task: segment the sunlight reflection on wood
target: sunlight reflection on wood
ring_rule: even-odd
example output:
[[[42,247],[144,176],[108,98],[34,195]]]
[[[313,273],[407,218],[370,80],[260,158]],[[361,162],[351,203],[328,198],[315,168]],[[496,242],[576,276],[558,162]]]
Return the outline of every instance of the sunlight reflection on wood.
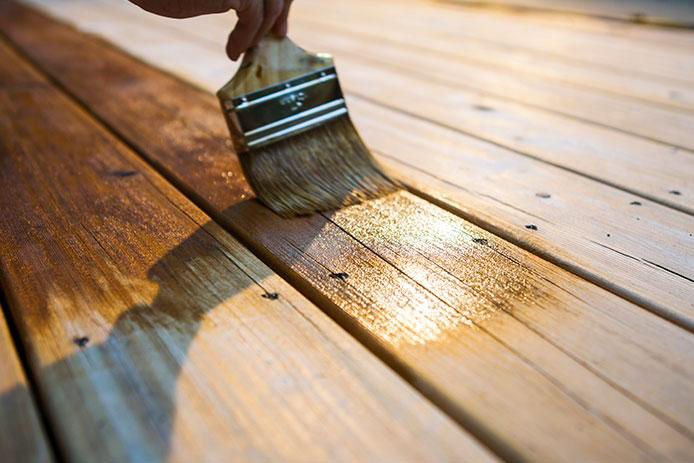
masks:
[[[333,213],[329,219],[411,279],[411,284],[425,288],[427,292],[417,291],[415,298],[405,292],[393,296],[398,302],[384,311],[383,318],[376,320],[371,311],[363,318],[371,323],[369,328],[390,343],[422,344],[437,340],[442,335],[487,319],[500,309],[511,310],[515,302],[531,303],[543,293],[529,278],[529,270],[495,248],[496,238],[444,211],[426,206],[424,201],[405,192],[398,192],[387,197]],[[384,280],[384,285],[377,290],[386,294],[393,291],[393,286]]]

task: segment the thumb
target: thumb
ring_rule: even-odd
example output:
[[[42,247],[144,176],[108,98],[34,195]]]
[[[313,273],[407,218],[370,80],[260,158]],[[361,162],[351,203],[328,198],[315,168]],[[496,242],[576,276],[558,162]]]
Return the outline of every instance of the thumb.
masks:
[[[236,10],[238,21],[236,25],[229,36],[226,48],[227,55],[235,62],[241,54],[251,46],[262,24],[263,16],[263,1],[245,0],[247,1],[239,1],[240,5]]]
[[[288,31],[288,16],[290,7],[293,0],[285,0],[283,9],[279,15],[272,29],[273,33],[280,37],[286,36]]]

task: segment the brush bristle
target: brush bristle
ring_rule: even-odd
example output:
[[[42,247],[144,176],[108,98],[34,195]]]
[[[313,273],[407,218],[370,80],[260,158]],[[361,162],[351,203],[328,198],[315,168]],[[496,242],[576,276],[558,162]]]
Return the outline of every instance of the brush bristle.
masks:
[[[280,216],[289,217],[309,214],[344,207],[382,196],[399,189],[398,184],[386,176],[371,155],[347,115],[334,121],[284,140],[240,155],[241,166],[258,199]]]

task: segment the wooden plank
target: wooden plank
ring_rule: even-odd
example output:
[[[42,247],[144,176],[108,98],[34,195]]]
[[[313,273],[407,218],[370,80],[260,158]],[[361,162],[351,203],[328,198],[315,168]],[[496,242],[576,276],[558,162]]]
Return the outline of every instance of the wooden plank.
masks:
[[[418,461],[495,460],[484,448],[219,227],[4,45],[0,47],[0,122],[0,183],[13,186],[12,194],[0,195],[0,214],[8,219],[0,222],[0,254],[10,306],[20,328],[54,430],[69,460],[84,461]]]
[[[379,28],[377,23],[361,21],[346,23],[322,16],[296,16],[292,20],[307,29],[311,27],[324,31],[328,26],[333,34],[321,34],[312,40],[317,46],[334,47],[339,51],[339,46],[331,45],[331,36],[342,29],[352,34],[358,32],[359,36],[371,39],[370,46],[364,49],[369,50],[380,45],[394,43],[403,44],[403,51],[409,50],[421,56],[425,54],[446,55],[447,62],[459,66],[466,61],[472,65],[493,69],[515,79],[521,79],[525,75],[550,81],[549,91],[552,81],[571,85],[561,85],[569,90],[559,94],[568,97],[578,90],[593,89],[681,109],[694,110],[694,88],[676,83],[664,82],[657,78],[630,76],[599,67],[566,61],[520,49],[510,49],[506,46],[480,41],[467,37],[458,41],[452,46],[451,40],[431,26],[417,34],[399,27],[382,23]],[[508,93],[514,98],[529,98],[531,94],[519,93]],[[484,91],[498,92],[505,89],[488,85]],[[559,110],[577,111],[581,107],[563,107]],[[465,75],[457,73],[453,65],[449,75]],[[466,75],[466,79],[458,80],[466,85],[470,85]],[[190,29],[201,33],[205,31]],[[426,69],[424,63],[420,69]]]
[[[453,44],[457,39],[471,35],[479,39],[515,48],[531,50],[562,59],[594,65],[634,75],[652,76],[687,84],[694,84],[694,61],[691,57],[691,51],[649,43],[634,41],[627,38],[613,37],[607,41],[604,36],[563,28],[546,28],[516,20],[515,15],[481,15],[455,5],[418,0],[384,0],[377,3],[355,0],[349,9],[344,3],[312,0],[305,0],[302,4],[304,8],[315,7],[317,16],[327,10],[343,12],[349,16],[357,14],[371,21],[376,18],[389,17],[388,22],[406,29],[418,30],[424,24],[434,24],[441,31],[447,33]]]
[[[480,6],[496,6],[564,13],[578,14],[616,19],[635,22],[686,27],[694,27],[694,4],[688,1],[680,0],[630,0],[626,1],[584,0],[563,1],[559,2],[547,0],[444,0],[450,2],[456,2],[463,5]]]
[[[510,18],[515,22],[521,22],[538,27],[553,29],[566,29],[601,37],[607,40],[617,37],[631,41],[643,42],[670,47],[677,47],[689,49],[694,45],[694,35],[690,30],[685,28],[657,27],[635,23],[616,21],[603,18],[576,15],[546,14],[540,14],[536,11],[518,10]],[[466,14],[473,16],[479,16],[487,18],[499,18],[499,11],[480,9],[467,9]],[[504,13],[503,18],[508,18]]]
[[[472,35],[457,35],[456,40],[451,40],[450,33],[437,29],[433,23],[416,23],[416,27],[404,28],[388,16],[370,22],[355,14],[346,20],[344,12],[327,9],[319,15],[313,14],[305,8],[299,8],[293,18],[294,26],[300,30],[319,29],[313,42],[331,47],[335,35],[353,39],[352,50],[359,49],[370,55],[375,55],[396,44],[401,54],[415,55],[422,60],[417,68],[421,71],[432,71],[427,60],[438,59],[448,64],[447,75],[465,86],[475,87],[484,92],[540,106],[556,111],[606,124],[618,125],[619,129],[626,130],[630,127],[628,119],[616,124],[610,113],[585,111],[591,102],[576,97],[585,94],[591,99],[602,98],[613,103],[605,106],[604,111],[616,111],[624,104],[643,104],[643,112],[663,110],[663,106],[692,111],[694,107],[694,87],[649,76],[634,76],[597,66],[573,62],[519,48],[512,49],[506,46],[477,39]],[[558,98],[573,99],[572,104],[556,105],[553,100],[537,98],[536,86]],[[485,86],[477,82],[484,72],[492,77]],[[639,99],[635,101],[620,99],[625,96]],[[194,34],[208,32],[190,28]],[[394,55],[390,55],[390,59],[383,62],[393,61]],[[654,107],[643,103],[657,103]]]
[[[692,450],[691,411],[686,409],[692,389],[691,334],[557,268],[406,192],[328,215],[283,221],[253,201],[239,202],[240,174],[228,151],[226,129],[213,96],[196,91],[105,46],[28,11],[12,9],[13,22],[2,22],[2,29],[34,59],[157,166],[266,260],[385,358],[423,392],[507,458],[545,460],[660,458],[685,461]]]
[[[11,462],[41,463],[54,461],[52,454],[39,418],[39,414],[14,345],[2,308],[0,306],[0,461]]]
[[[660,105],[584,88],[568,83],[559,82],[485,65],[481,66],[463,52],[457,50],[457,42],[451,40],[450,35],[433,47],[421,47],[421,36],[428,37],[427,33],[413,34],[410,28],[396,28],[398,40],[393,43],[380,40],[382,25],[390,22],[385,16],[379,23],[381,29],[366,37],[354,33],[350,24],[367,23],[367,16],[372,12],[350,8],[351,14],[346,11],[324,7],[319,17],[327,19],[326,26],[317,30],[306,27],[300,37],[310,36],[322,38],[312,40],[337,51],[371,57],[374,62],[389,64],[403,71],[432,77],[438,81],[451,83],[485,96],[492,96],[607,126],[622,131],[690,149],[694,149],[694,139],[691,135],[691,129],[694,125],[694,113],[664,107]],[[693,87],[683,92],[686,98],[691,99]],[[306,17],[316,17],[315,13],[306,12]]]
[[[694,306],[689,293],[694,271],[691,240],[692,218],[617,190],[478,141],[452,130],[428,128],[431,124],[401,116],[398,130],[390,127],[388,111],[366,123],[360,123],[360,105],[354,115],[369,144],[392,159],[406,156],[406,163],[389,163],[398,173],[430,195],[445,201],[448,207],[559,264],[682,325],[694,330]],[[457,88],[370,65],[348,55],[339,56],[341,78],[347,89],[366,98],[408,112],[415,107],[426,118],[482,135],[497,144],[510,145],[522,152],[579,171],[583,171],[633,192],[655,199],[673,198],[682,210],[694,213],[694,156],[672,152],[672,148],[562,118],[548,116],[526,108],[462,92]],[[189,78],[198,69],[214,69],[214,62],[223,61],[221,48],[207,65],[189,64],[187,60],[170,61],[157,56],[160,42],[175,50],[178,43],[191,45],[190,37],[179,38],[168,29],[162,29],[159,36],[154,32],[163,21],[152,16],[135,16],[127,16],[123,30],[116,26],[117,9],[90,9],[92,28],[106,17],[112,27],[109,38],[129,47],[130,51]],[[211,76],[199,74],[196,79],[210,90],[216,89]],[[213,32],[216,24],[208,21],[198,29]],[[549,192],[556,198],[548,202],[535,194]],[[194,55],[198,58],[214,51],[209,47]],[[540,231],[525,228],[529,224],[539,225]],[[146,39],[137,31],[147,30]],[[567,213],[575,219],[567,223]],[[655,229],[659,240],[652,239]],[[510,120],[517,126],[509,129]],[[424,150],[432,155],[422,157]]]

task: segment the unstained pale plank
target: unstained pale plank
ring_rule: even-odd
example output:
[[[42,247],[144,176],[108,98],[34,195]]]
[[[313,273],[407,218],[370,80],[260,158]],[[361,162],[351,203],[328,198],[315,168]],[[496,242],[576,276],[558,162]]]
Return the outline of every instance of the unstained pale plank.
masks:
[[[630,0],[626,1],[586,0],[555,1],[547,0],[443,0],[449,2],[457,2],[462,5],[485,6],[504,6],[514,8],[526,8],[552,12],[580,14],[592,16],[605,17],[622,20],[686,27],[694,27],[694,6],[687,0]]]
[[[523,67],[541,67],[532,63],[522,66],[520,72],[490,63],[489,59],[482,63],[450,38],[450,34],[441,34],[434,25],[420,27],[417,34],[389,19],[392,15],[384,13],[380,21],[370,26],[357,26],[359,31],[369,30],[368,34],[356,34],[351,24],[369,24],[365,16],[372,13],[363,10],[350,14],[341,7],[324,7],[320,15],[306,11],[304,15],[308,24],[297,31],[313,32],[314,38],[309,40],[309,33],[297,35],[301,42],[320,46],[331,50],[370,57],[375,63],[385,64],[419,75],[428,76],[439,81],[448,82],[483,95],[520,103],[551,112],[607,126],[613,129],[692,150],[694,146],[690,129],[694,122],[694,112],[665,106],[660,103],[654,103],[592,88],[587,88],[559,79],[550,79],[522,72]],[[680,91],[685,100],[692,98],[694,88],[688,86]],[[393,41],[381,41],[385,27],[390,28],[389,36],[397,38]],[[667,90],[669,96],[678,94],[676,87]],[[504,62],[504,58],[491,56],[494,62]],[[217,24],[223,28],[222,18],[217,18]],[[427,47],[426,42],[433,39],[434,43]],[[459,42],[466,42],[462,36]]]
[[[578,15],[540,14],[536,11],[530,10],[520,10],[511,15],[500,15],[498,11],[487,9],[475,9],[465,8],[464,13],[472,18],[478,16],[484,19],[492,18],[503,23],[507,22],[522,23],[532,26],[539,27],[551,32],[557,30],[572,30],[584,34],[588,34],[608,40],[617,38],[656,45],[685,48],[691,48],[694,44],[694,37],[688,28],[654,27],[632,22],[615,21],[600,17],[591,17]]]
[[[439,29],[435,23],[421,21],[406,24],[401,18],[383,14],[378,21],[366,21],[356,15],[351,21],[344,21],[345,12],[325,10],[325,14],[317,15],[306,8],[298,8],[292,19],[293,30],[314,29],[320,31],[311,41],[324,47],[329,46],[334,35],[348,34],[353,38],[370,39],[369,46],[360,48],[368,53],[382,46],[398,45],[402,47],[401,53],[408,51],[418,56],[437,54],[453,65],[449,75],[459,77],[458,82],[465,85],[474,84],[467,74],[456,72],[456,64],[465,63],[471,66],[493,70],[505,76],[518,80],[515,90],[503,92],[513,98],[530,98],[532,94],[519,94],[520,85],[529,75],[540,79],[535,82],[547,81],[553,90],[568,89],[563,96],[568,96],[577,89],[592,89],[679,109],[694,110],[694,86],[662,79],[657,77],[632,75],[608,69],[601,66],[577,62],[525,49],[477,39],[473,34],[465,34],[465,28],[457,32],[456,40],[451,40],[451,32]],[[577,108],[571,108],[548,105],[562,111],[577,114],[587,106],[579,104]],[[607,122],[614,115],[589,114],[589,119],[596,116]],[[211,32],[190,27],[189,34],[207,34]],[[491,84],[483,90],[500,93],[504,88],[497,88]],[[189,23],[208,21],[208,18],[197,18]],[[426,70],[424,61],[418,70]],[[567,84],[557,87],[556,82]]]
[[[459,36],[473,35],[478,39],[504,45],[510,48],[520,48],[575,62],[591,64],[632,75],[650,76],[687,84],[694,84],[694,64],[689,47],[670,47],[657,43],[634,41],[627,37],[614,36],[609,39],[602,35],[563,27],[539,27],[535,24],[517,20],[514,15],[492,14],[479,14],[472,10],[448,3],[417,0],[385,0],[373,4],[365,0],[355,0],[353,10],[371,13],[371,18],[382,16],[388,12],[403,27],[420,23],[434,23],[439,30],[448,32],[453,41]],[[305,0],[306,6],[313,5],[317,8],[345,8],[346,4],[337,1],[328,3],[317,0]],[[392,11],[398,11],[399,15],[393,15]]]

